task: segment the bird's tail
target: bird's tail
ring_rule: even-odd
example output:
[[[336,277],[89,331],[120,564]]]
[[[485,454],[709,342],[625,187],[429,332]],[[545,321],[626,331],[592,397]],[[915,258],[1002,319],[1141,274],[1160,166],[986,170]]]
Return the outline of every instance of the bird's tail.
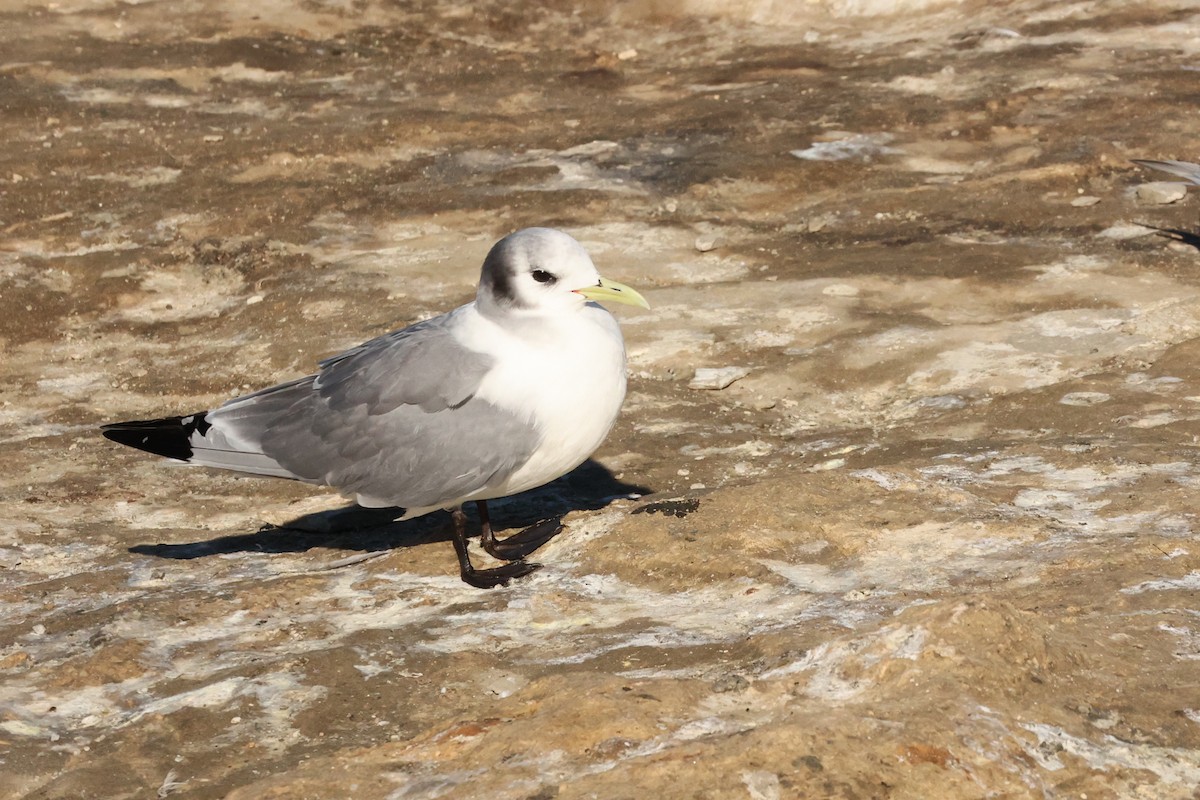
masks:
[[[1185,179],[1193,184],[1200,185],[1200,165],[1194,163],[1175,160],[1160,160],[1132,159],[1133,163],[1159,170]]]
[[[246,442],[224,430],[220,423],[214,424],[207,419],[208,411],[195,414],[151,420],[119,422],[102,426],[101,431],[106,438],[150,453],[192,464],[219,468],[253,474],[294,479],[300,479],[297,475],[283,467],[274,459],[262,453],[256,443]]]

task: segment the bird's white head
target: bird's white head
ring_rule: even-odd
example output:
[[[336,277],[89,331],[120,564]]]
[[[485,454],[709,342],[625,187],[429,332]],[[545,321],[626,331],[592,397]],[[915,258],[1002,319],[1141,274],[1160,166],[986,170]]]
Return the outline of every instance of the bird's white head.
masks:
[[[600,277],[586,250],[573,238],[560,230],[536,227],[520,230],[500,240],[491,250],[483,263],[476,303],[484,312],[515,313],[551,313],[581,309],[588,301],[607,300],[650,308],[644,298],[630,287]]]

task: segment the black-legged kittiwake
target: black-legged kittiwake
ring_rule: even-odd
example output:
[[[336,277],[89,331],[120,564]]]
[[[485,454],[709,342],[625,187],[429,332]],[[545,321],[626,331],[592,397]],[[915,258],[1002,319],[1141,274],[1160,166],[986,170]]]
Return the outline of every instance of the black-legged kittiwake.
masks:
[[[615,422],[626,391],[624,342],[616,319],[594,301],[613,301],[649,308],[643,297],[625,285],[601,278],[584,248],[565,232],[531,227],[502,238],[485,258],[475,301],[454,310],[372,340],[321,362],[319,372],[233,399],[213,410],[182,416],[104,425],[103,435],[119,443],[189,463],[334,487],[367,508],[399,507],[396,518],[407,519],[441,509],[451,511],[462,580],[479,587],[497,586],[539,567],[521,559],[547,539],[547,535],[495,539],[488,520],[486,501],[538,487],[573,470],[597,449]],[[492,569],[474,569],[467,553],[465,502],[478,503],[484,550],[508,563]]]

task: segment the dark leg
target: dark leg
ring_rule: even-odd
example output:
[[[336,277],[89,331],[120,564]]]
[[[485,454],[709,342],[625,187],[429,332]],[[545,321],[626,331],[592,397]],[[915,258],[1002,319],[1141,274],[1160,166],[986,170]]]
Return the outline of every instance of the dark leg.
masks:
[[[481,545],[488,554],[500,560],[515,561],[533,552],[563,530],[563,526],[559,520],[549,520],[535,525],[502,540],[496,538],[491,528],[486,501],[476,501],[481,523]]]
[[[510,580],[527,575],[540,568],[540,564],[517,561],[494,568],[480,570],[473,567],[469,558],[466,528],[467,518],[461,508],[456,508],[451,513],[453,525],[453,542],[460,566],[460,576],[463,581],[478,588],[491,588],[507,584]]]

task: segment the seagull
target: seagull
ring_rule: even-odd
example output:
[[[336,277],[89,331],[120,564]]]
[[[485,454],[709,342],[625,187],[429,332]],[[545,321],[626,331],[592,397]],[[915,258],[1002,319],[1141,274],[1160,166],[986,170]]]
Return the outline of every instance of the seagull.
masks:
[[[1147,167],[1171,174],[1185,179],[1189,183],[1200,185],[1200,165],[1194,163],[1175,160],[1160,160],[1132,159],[1132,162]]]
[[[504,585],[541,567],[523,559],[561,529],[538,526],[501,540],[492,533],[486,502],[538,487],[573,470],[597,449],[615,423],[626,392],[624,341],[617,321],[597,300],[650,307],[635,289],[600,276],[584,247],[563,231],[534,227],[513,232],[494,245],[483,262],[475,300],[449,312],[384,335],[320,362],[317,373],[232,399],[213,410],[160,419],[107,424],[100,428],[105,438],[184,463],[333,487],[365,508],[396,508],[396,519],[409,519],[439,510],[450,511],[461,580],[480,589]],[[477,570],[469,560],[464,502],[478,505],[483,550],[508,564]]]
[[[1171,174],[1184,179],[1186,183],[1200,186],[1200,164],[1176,160],[1160,160],[1132,159],[1133,163]],[[1162,237],[1189,245],[1200,250],[1200,234],[1185,229],[1173,228],[1164,228],[1144,223],[1137,224],[1155,231]]]

